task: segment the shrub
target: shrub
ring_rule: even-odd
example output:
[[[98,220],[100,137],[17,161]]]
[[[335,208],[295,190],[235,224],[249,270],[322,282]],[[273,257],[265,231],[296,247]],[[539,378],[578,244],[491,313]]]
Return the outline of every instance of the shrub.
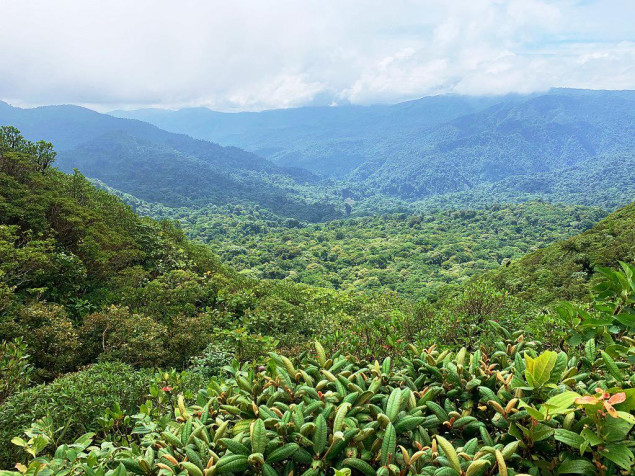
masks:
[[[335,351],[345,342],[350,353],[361,359],[381,359],[387,356],[394,356],[402,354],[408,342],[414,342],[422,329],[416,315],[401,310],[399,298],[393,293],[377,293],[367,300],[361,303],[354,313],[340,315],[327,321],[319,339],[324,342],[327,349]]]
[[[212,334],[214,326],[214,318],[217,313],[202,313],[195,316],[179,315],[175,316],[167,327],[168,335],[166,341],[166,365],[179,368],[183,368],[191,357],[196,355],[203,351],[212,338]]]
[[[338,352],[328,358],[319,344],[315,355],[306,355],[298,362],[272,353],[266,369],[236,368],[233,377],[213,384],[201,391],[195,404],[188,407],[182,397],[176,404],[172,421],[152,417],[150,408],[134,417],[136,440],[132,446],[92,446],[91,434],[69,447],[58,447],[54,461],[45,458],[32,461],[28,469],[35,470],[41,462],[48,462],[52,471],[78,470],[86,465],[93,470],[103,467],[107,474],[216,474],[312,475],[343,474],[389,475],[410,474],[429,475],[538,474],[598,474],[630,474],[634,462],[630,432],[635,420],[634,376],[621,374],[621,366],[606,360],[604,350],[593,348],[591,364],[563,352],[542,351],[518,334],[496,343],[497,352],[489,356],[479,350],[471,353],[464,348],[454,352],[412,348],[407,356],[393,364],[389,357],[381,363],[357,363]],[[32,440],[19,442],[29,449],[47,443]],[[596,367],[592,374],[585,371],[590,364]]]
[[[137,366],[144,366],[149,367],[161,365],[166,357],[164,338],[167,332],[166,328],[148,316],[131,313],[128,308],[112,306],[105,311],[85,317],[81,333],[87,356],[94,360],[98,355],[101,360],[121,361]]]
[[[231,364],[235,354],[230,345],[222,341],[217,341],[209,344],[201,354],[190,359],[190,370],[198,374],[207,379],[219,375],[222,367]]]
[[[58,444],[70,442],[83,433],[99,430],[98,417],[102,417],[106,409],[118,403],[124,412],[134,412],[142,402],[153,379],[151,374],[146,371],[136,371],[127,365],[119,363],[100,363],[81,371],[63,376],[46,385],[39,385],[12,395],[0,408],[0,467],[11,467],[16,460],[17,452],[9,440],[18,435],[34,421],[47,416],[51,417],[54,428],[63,428]]]
[[[29,355],[27,355],[27,346],[20,337],[12,341],[0,343],[0,405],[11,395],[27,387],[30,381],[33,368],[29,361]]]
[[[54,304],[39,303],[21,308],[14,320],[4,323],[1,330],[6,337],[22,337],[30,350],[35,366],[38,370],[39,377],[46,379],[51,379],[67,371],[74,369],[80,360],[80,343],[77,332],[62,306]]]

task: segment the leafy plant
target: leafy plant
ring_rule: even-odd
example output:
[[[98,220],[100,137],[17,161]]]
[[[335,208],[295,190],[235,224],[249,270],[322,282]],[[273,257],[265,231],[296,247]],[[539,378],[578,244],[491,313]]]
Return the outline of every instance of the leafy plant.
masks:
[[[20,391],[28,386],[30,382],[33,368],[28,354],[26,345],[21,338],[17,338],[9,342],[4,341],[0,343],[0,405],[12,394]]]
[[[155,419],[147,412],[131,417],[136,421],[128,445],[116,447],[106,458],[86,459],[81,463],[93,469],[106,468],[112,475],[122,464],[128,472],[139,474],[292,474],[326,475],[328,471],[357,472],[364,474],[427,474],[469,475],[493,472],[504,474],[615,474],[633,469],[631,429],[635,421],[635,388],[622,381],[626,387],[588,394],[587,389],[605,384],[604,372],[579,374],[581,363],[575,356],[547,351],[537,354],[538,345],[517,335],[496,343],[497,350],[490,356],[480,350],[470,353],[464,348],[456,352],[410,348],[406,357],[358,364],[339,351],[329,357],[321,346],[295,361],[271,352],[267,365],[258,369],[245,365],[233,367],[233,375],[225,380],[215,380],[188,402],[182,396],[175,401],[173,419]],[[62,458],[50,459],[39,457],[32,461],[71,469],[77,461]],[[86,451],[101,451],[100,446],[92,445]]]
[[[58,429],[65,428],[63,438],[54,438],[49,433],[50,440],[59,443],[69,443],[87,431],[98,432],[102,429],[99,418],[103,416],[107,408],[111,408],[116,404],[128,414],[133,414],[145,398],[153,376],[146,371],[137,371],[126,365],[118,363],[101,363],[75,373],[68,374],[47,385],[39,385],[13,394],[0,407],[0,460],[5,467],[10,463],[17,460],[16,448],[9,442],[13,437],[17,436],[34,422],[43,418],[50,419],[50,427],[59,435]]]

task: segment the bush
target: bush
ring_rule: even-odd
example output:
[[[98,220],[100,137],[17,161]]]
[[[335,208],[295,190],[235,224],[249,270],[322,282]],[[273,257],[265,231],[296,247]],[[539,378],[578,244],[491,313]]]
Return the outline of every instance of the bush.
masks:
[[[32,460],[28,469],[36,470],[41,461],[46,461],[54,472],[104,468],[115,474],[193,474],[218,474],[311,475],[352,474],[395,476],[399,474],[439,475],[528,474],[597,474],[631,474],[633,463],[631,429],[635,420],[634,375],[627,374],[594,343],[587,362],[571,354],[543,351],[517,334],[512,336],[502,330],[506,338],[496,344],[497,352],[490,357],[479,350],[472,353],[463,348],[455,352],[411,348],[408,355],[394,363],[388,358],[381,363],[358,363],[337,352],[328,358],[322,348],[296,362],[273,353],[266,368],[235,367],[234,376],[200,391],[195,405],[188,406],[181,397],[174,407],[173,419],[154,418],[149,408],[135,417],[135,444],[115,447],[94,445],[91,434],[70,447],[59,447],[54,460]],[[33,437],[21,442],[31,450],[36,442]],[[92,454],[89,459],[76,451],[88,447]]]
[[[39,377],[46,380],[54,378],[69,370],[73,370],[81,359],[80,352],[81,346],[77,332],[63,307],[57,304],[35,303],[21,308],[14,320],[8,321],[1,326],[0,333],[9,338],[23,338],[29,349]]]
[[[63,376],[46,385],[39,385],[13,395],[0,407],[0,467],[12,467],[18,456],[17,448],[10,442],[12,438],[19,435],[35,421],[50,415],[55,428],[64,428],[59,444],[70,442],[85,432],[95,432],[99,430],[98,420],[106,410],[118,402],[123,412],[135,412],[147,393],[150,385],[153,381],[152,374],[146,371],[137,371],[122,363],[100,363],[81,371]]]
[[[210,343],[200,355],[193,357],[190,361],[190,371],[200,374],[204,378],[208,379],[220,374],[221,368],[232,363],[235,353],[231,348],[231,346],[221,341]]]
[[[29,356],[27,353],[27,346],[20,337],[9,342],[0,342],[0,405],[12,394],[21,390],[29,385],[33,368],[29,361]]]
[[[128,308],[112,306],[105,311],[90,315],[85,318],[81,331],[82,340],[87,354],[91,360],[98,357],[105,361],[122,361],[136,366],[151,367],[161,365],[166,357],[164,337],[167,332],[166,328],[149,317],[138,314],[132,314]]]

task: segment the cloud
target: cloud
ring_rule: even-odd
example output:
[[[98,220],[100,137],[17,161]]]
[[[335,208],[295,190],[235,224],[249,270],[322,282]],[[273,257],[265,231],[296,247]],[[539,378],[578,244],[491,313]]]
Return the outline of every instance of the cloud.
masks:
[[[628,0],[585,1],[497,0],[338,0],[215,1],[207,0],[138,0],[132,1],[61,0],[0,0],[0,98],[16,104],[77,103],[105,110],[121,107],[175,107],[205,105],[220,110],[254,110],[310,104],[394,102],[438,93],[485,94],[539,91],[553,86],[620,89],[635,89],[635,39],[631,28],[635,18],[635,3]]]

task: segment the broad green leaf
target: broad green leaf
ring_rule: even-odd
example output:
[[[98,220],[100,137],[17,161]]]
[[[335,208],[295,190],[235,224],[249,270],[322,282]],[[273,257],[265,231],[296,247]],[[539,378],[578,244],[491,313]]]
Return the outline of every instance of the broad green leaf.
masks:
[[[112,474],[112,476],[127,476],[128,474],[125,467],[121,462],[118,467],[116,469]]]
[[[387,400],[386,409],[386,414],[390,420],[390,421],[394,422],[399,412],[401,405],[401,391],[399,388],[395,388],[391,393]]]
[[[624,378],[621,372],[618,368],[613,359],[605,352],[601,350],[601,355],[610,374],[618,381],[622,381]]]
[[[321,413],[315,420],[316,427],[315,432],[313,438],[313,448],[316,454],[320,454],[326,446],[327,440],[327,425],[324,417]]]
[[[617,413],[621,419],[622,419],[628,422],[633,425],[634,423],[635,425],[635,416],[629,413],[622,411],[618,411]]]
[[[619,418],[613,418],[607,416],[601,429],[600,434],[605,442],[617,442],[623,440],[630,431],[633,426],[630,422]]]
[[[626,445],[622,444],[607,444],[604,449],[600,451],[602,455],[620,467],[626,470],[630,469],[634,462],[634,458],[633,454]]]
[[[576,399],[580,397],[580,394],[572,391],[565,391],[547,400],[541,408],[540,411],[545,414],[548,409],[550,414],[559,414],[570,408],[573,404]]]
[[[388,461],[390,456],[395,454],[396,446],[396,433],[392,423],[389,423],[386,428],[381,448],[381,464],[386,465]]]
[[[625,326],[632,328],[635,327],[635,314],[629,313],[621,313],[615,316],[616,320]]]
[[[591,430],[587,428],[586,427],[583,431],[582,429],[581,435],[591,446],[595,446],[602,443],[604,441],[598,435]]]
[[[525,354],[525,361],[526,365],[525,376],[530,385],[536,388],[540,387],[545,384],[550,380],[552,370],[553,370],[558,358],[558,354],[553,351],[547,351],[534,358],[531,357],[527,354]]]
[[[594,464],[587,460],[570,460],[572,459],[563,461],[557,469],[557,475],[574,474],[591,475],[595,475],[597,469]]]
[[[437,434],[436,438],[440,448],[444,451],[443,452],[450,462],[451,465],[454,470],[460,473],[461,469],[460,461],[457,453],[455,449],[451,443],[447,440]]]
[[[565,429],[560,428],[556,429],[554,435],[555,439],[568,445],[574,448],[579,450],[584,443],[585,443],[585,439],[579,434]]]
[[[266,446],[267,442],[266,429],[264,423],[261,419],[256,419],[253,423],[251,427],[251,437],[252,453],[264,453]]]

